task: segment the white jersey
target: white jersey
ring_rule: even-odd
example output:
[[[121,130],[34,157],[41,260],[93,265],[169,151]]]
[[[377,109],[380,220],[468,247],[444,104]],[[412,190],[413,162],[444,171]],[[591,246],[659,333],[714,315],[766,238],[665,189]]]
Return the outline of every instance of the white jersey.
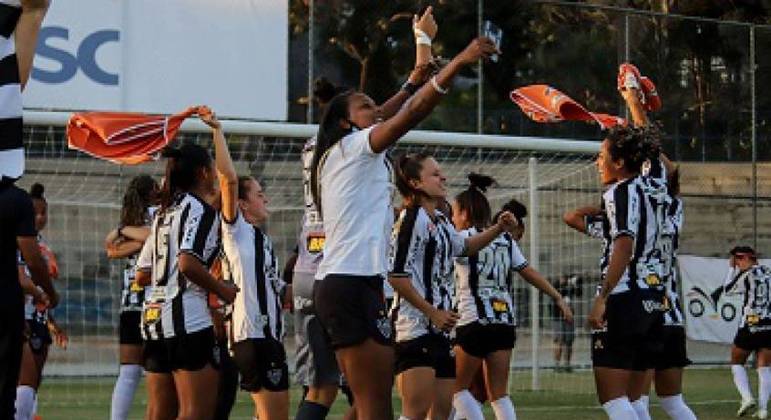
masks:
[[[452,293],[449,289],[453,286],[445,282],[446,267],[452,264],[452,259],[462,254],[465,249],[465,238],[459,234],[443,214],[437,210],[432,219],[423,207],[409,207],[401,212],[399,219],[394,226],[392,238],[391,277],[409,277],[413,288],[431,305],[441,310],[452,310]],[[400,342],[414,339],[431,331],[439,332],[426,315],[400,296],[396,292],[391,315],[395,319],[396,341]]]
[[[743,308],[739,328],[747,327],[752,332],[768,331],[771,330],[771,295],[769,289],[771,286],[771,268],[761,265],[756,265],[745,271],[734,273],[733,279],[729,283],[724,286],[726,292],[743,293]]]
[[[0,0],[0,179],[6,177],[16,179],[22,175],[24,168],[24,156],[22,110],[22,101],[20,77],[15,47],[14,32],[21,14],[20,0]]]
[[[150,235],[144,245],[137,262],[137,270],[151,272],[151,285],[146,291],[146,299],[143,307],[142,326],[143,338],[151,340],[173,337],[193,333],[212,326],[212,321],[208,306],[207,293],[204,289],[187,279],[178,269],[178,256],[184,253],[196,257],[208,270],[218,253],[219,243],[219,216],[214,208],[197,196],[188,193],[178,195],[165,211],[158,211],[153,220]]]
[[[308,140],[304,146],[302,153],[304,198],[304,210],[300,235],[298,242],[298,255],[294,270],[297,273],[306,273],[315,275],[319,265],[323,258],[323,252],[325,237],[323,223],[320,215],[315,205],[311,191],[311,167],[316,145],[315,137]]]
[[[246,222],[239,210],[236,219],[232,224],[222,219],[222,241],[225,257],[223,261],[223,278],[233,281],[239,290],[233,305],[231,325],[231,339],[236,342],[252,338],[271,338],[281,341],[284,334],[282,306],[282,297],[286,289],[286,285],[279,275],[278,265],[270,238],[258,228]]]
[[[512,299],[513,281],[514,273],[524,269],[529,265],[518,246],[509,233],[504,233],[473,256],[456,258],[455,273],[457,279],[458,291],[457,307],[460,315],[458,326],[468,325],[474,322],[478,322],[483,325],[493,324],[516,325],[516,310]],[[470,237],[480,232],[473,227],[462,232],[463,236]]]
[[[372,127],[347,135],[327,151],[319,166],[318,175],[324,230],[326,237],[324,248],[325,256],[318,269],[315,279],[322,279],[329,274],[342,274],[362,276],[386,276],[388,272],[389,236],[393,223],[392,196],[393,190],[391,165],[384,152],[376,153],[371,149],[369,138]]]

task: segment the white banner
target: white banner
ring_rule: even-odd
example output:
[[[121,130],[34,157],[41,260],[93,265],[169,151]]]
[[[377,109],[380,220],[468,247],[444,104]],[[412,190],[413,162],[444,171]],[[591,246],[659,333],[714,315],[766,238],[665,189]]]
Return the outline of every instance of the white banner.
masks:
[[[732,343],[737,330],[742,311],[743,294],[727,294],[723,293],[723,285],[729,269],[728,258],[709,258],[684,255],[678,257],[678,261],[681,277],[683,296],[683,308],[686,319],[686,332],[688,337],[695,340],[723,343]],[[760,264],[769,265],[771,260],[760,260]]]
[[[208,104],[222,117],[283,121],[287,115],[288,2],[283,0],[57,0],[52,2],[41,31],[32,76],[24,95],[24,107],[31,108],[77,110],[117,110],[156,113],[174,113],[194,104]]]

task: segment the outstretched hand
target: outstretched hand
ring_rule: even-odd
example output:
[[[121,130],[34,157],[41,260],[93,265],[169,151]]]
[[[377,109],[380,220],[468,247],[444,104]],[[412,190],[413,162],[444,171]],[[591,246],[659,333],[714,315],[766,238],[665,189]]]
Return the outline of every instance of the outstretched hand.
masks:
[[[488,59],[491,55],[496,54],[501,55],[501,53],[491,39],[486,37],[478,37],[471,41],[465,49],[455,57],[463,64],[467,65],[475,63],[480,59]]]
[[[431,6],[428,6],[421,16],[417,15],[417,14],[413,16],[413,29],[416,33],[419,30],[426,34],[433,41],[438,31],[438,26],[433,16],[433,10]]]
[[[221,124],[217,118],[215,113],[207,106],[204,105],[197,107],[197,113],[201,121],[213,129],[217,129],[221,128]]]

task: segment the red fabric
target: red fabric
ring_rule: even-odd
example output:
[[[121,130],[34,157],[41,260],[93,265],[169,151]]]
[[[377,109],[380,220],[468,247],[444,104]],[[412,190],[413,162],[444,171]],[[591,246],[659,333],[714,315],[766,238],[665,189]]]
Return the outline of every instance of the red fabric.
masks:
[[[657,111],[662,108],[662,103],[661,99],[658,95],[655,85],[651,79],[642,75],[637,67],[630,63],[622,63],[619,67],[617,82],[617,89],[621,91],[627,88],[634,88],[640,90],[640,101],[646,111],[651,112]]]
[[[192,107],[180,113],[169,116],[157,116],[138,113],[116,112],[90,112],[73,114],[68,123],[67,130],[68,146],[72,149],[80,150],[95,157],[116,163],[133,165],[152,160],[155,154],[172,142],[180,126],[184,120],[197,112],[198,108]]]
[[[626,121],[622,118],[606,114],[590,112],[580,104],[560,91],[547,85],[531,85],[516,89],[510,93],[511,100],[516,103],[529,118],[537,122],[548,123],[566,121],[577,121],[596,122],[603,129],[607,129],[617,125],[625,125]]]

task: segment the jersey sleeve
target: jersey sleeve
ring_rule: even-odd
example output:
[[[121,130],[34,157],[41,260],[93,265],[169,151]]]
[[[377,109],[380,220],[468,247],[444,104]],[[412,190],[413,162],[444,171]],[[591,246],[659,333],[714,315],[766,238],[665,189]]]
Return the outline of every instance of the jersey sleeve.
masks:
[[[449,240],[450,254],[453,257],[457,257],[462,256],[465,252],[467,248],[467,236],[457,231],[453,225],[448,222],[444,223],[449,236]]]
[[[410,258],[413,258],[412,254],[413,242],[415,238],[416,227],[418,223],[418,208],[407,208],[401,212],[400,217],[394,225],[392,235],[390,271],[390,276],[397,277],[408,277],[407,268]]]
[[[186,253],[194,256],[199,259],[202,263],[206,264],[207,260],[206,254],[207,248],[207,241],[213,226],[217,218],[216,211],[212,208],[199,205],[190,205],[188,216],[184,222],[184,225],[180,227],[183,231],[182,238],[179,248],[179,253]]]
[[[529,264],[527,260],[524,256],[516,241],[511,241],[511,264],[512,270],[519,272],[527,268]]]
[[[140,271],[147,271],[151,269],[152,265],[152,256],[154,251],[155,237],[155,229],[151,229],[151,233],[145,241],[136,261],[136,269]]]
[[[597,215],[588,215],[584,217],[585,229],[585,234],[590,237],[597,239],[602,239],[603,235],[603,225],[605,218],[605,214],[601,214]]]
[[[350,140],[346,146],[347,148],[346,153],[351,153],[356,156],[364,156],[373,157],[379,155],[372,150],[370,142],[370,133],[375,126],[349,134]]]
[[[624,183],[613,188],[604,194],[603,198],[605,206],[605,210],[610,229],[610,236],[613,240],[621,236],[629,236],[633,238],[637,236],[640,217],[640,208],[639,197],[634,191],[635,183]]]

